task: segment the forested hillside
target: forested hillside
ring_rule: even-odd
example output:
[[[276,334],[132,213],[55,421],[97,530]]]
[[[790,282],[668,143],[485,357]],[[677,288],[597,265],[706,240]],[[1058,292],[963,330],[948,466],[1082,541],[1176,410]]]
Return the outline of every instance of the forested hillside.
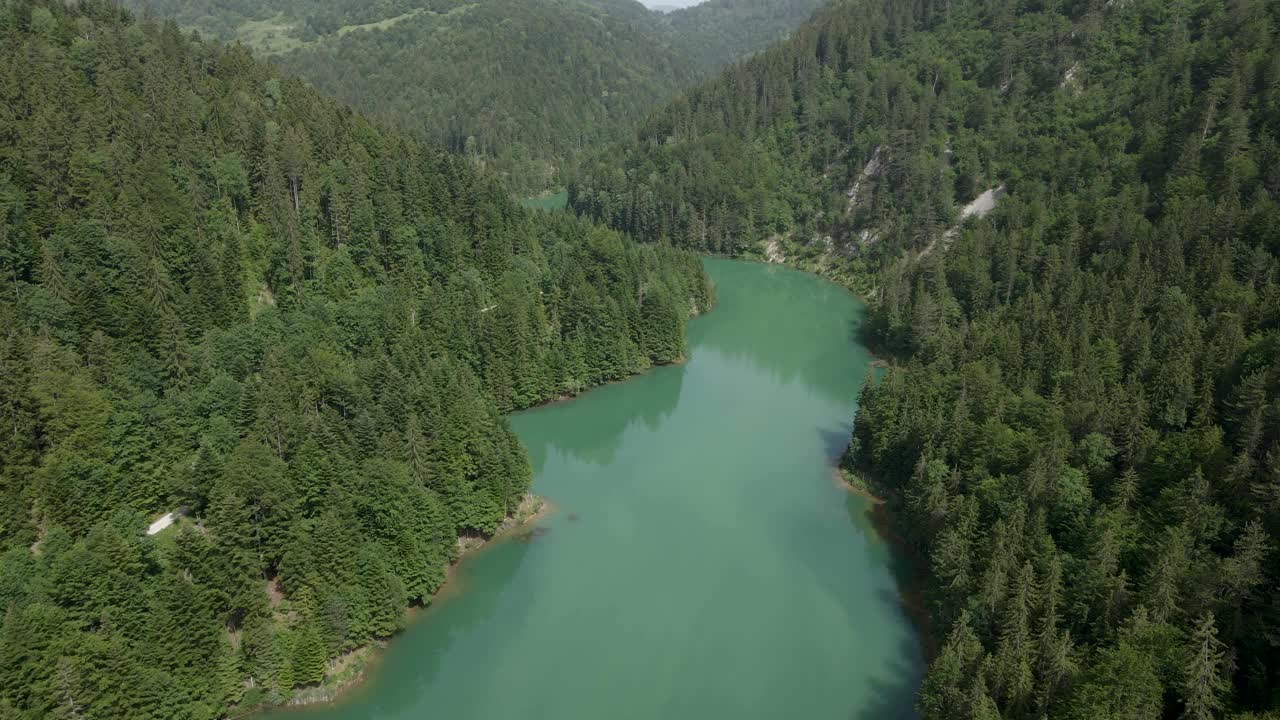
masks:
[[[908,4],[839,2],[825,6],[788,41],[732,68],[652,114],[629,144],[599,152],[582,166],[570,185],[569,203],[578,211],[644,238],[661,238],[702,250],[727,253],[760,252],[771,239],[793,251],[814,255],[834,249],[823,240],[829,234],[864,277],[878,268],[865,258],[896,258],[904,248],[899,235],[917,245],[951,214],[956,193],[969,194],[998,174],[988,165],[1008,160],[997,152],[995,105],[1005,97],[999,88],[1006,79],[972,75],[1008,71],[986,66],[995,63],[999,32],[991,28],[983,34],[914,33],[914,12]],[[1011,39],[999,57],[1009,57],[1020,41]],[[1013,26],[1013,4],[1008,5],[1005,26]],[[848,240],[870,231],[861,247]],[[957,17],[973,4],[960,2],[954,11]],[[985,52],[985,65],[965,68]]]
[[[819,0],[706,0],[698,4],[666,13],[661,18],[670,29],[671,41],[678,53],[704,72],[714,71],[726,65],[728,61],[746,57],[785,37],[824,4]]]
[[[559,174],[582,150],[620,139],[654,107],[703,76],[778,39],[806,19],[822,0],[711,0],[703,6],[661,15],[632,0],[391,0],[376,3],[281,0],[242,2],[234,0],[130,0],[129,6],[176,18],[182,25],[227,40],[239,40],[330,93],[385,121],[476,159],[505,177],[510,188],[523,192],[539,191],[559,182]]]
[[[261,702],[281,702],[324,677],[331,658],[400,628],[408,604],[425,603],[442,581],[460,532],[490,532],[524,497],[530,478],[529,462],[502,414],[682,357],[686,318],[709,303],[707,283],[696,256],[632,242],[575,219],[520,209],[496,182],[459,159],[381,128],[252,58],[247,49],[193,41],[171,23],[134,22],[112,2],[0,1],[0,493],[0,718],[216,718]],[[148,537],[148,520],[178,507],[189,515],[176,527]]]
[[[868,377],[846,463],[871,489],[888,494],[898,530],[920,560],[929,634],[938,650],[917,700],[923,718],[1275,718],[1280,696],[1280,167],[1280,4],[1258,0],[1033,0],[848,1],[829,5],[789,42],[729,71],[655,115],[617,161],[603,156],[570,189],[575,208],[645,238],[727,253],[769,252],[837,276],[869,294],[868,332],[892,361],[882,378]],[[999,185],[992,213],[962,222],[958,206]]]
[[[612,142],[652,108],[699,78],[699,69],[689,64],[672,48],[655,16],[634,0],[487,0],[462,4],[444,13],[421,13],[380,31],[326,36],[309,45],[274,57],[272,61],[340,98],[492,168],[517,192],[537,191],[554,185],[564,164],[584,148]]]

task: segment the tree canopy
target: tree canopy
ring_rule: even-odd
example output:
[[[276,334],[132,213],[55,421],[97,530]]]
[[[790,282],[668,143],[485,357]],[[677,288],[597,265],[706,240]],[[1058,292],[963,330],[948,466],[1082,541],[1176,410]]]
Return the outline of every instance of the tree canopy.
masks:
[[[1210,718],[1275,713],[1280,697],[1280,263],[1280,4],[1247,0],[857,1],[830,4],[787,42],[733,68],[652,115],[632,141],[591,161],[569,189],[573,208],[641,238],[736,255],[772,253],[839,278],[866,294],[872,308],[864,331],[891,366],[866,381],[845,466],[888,498],[900,533],[921,565],[930,641],[937,648],[918,700],[923,718]],[[960,207],[996,187],[991,213],[966,218]]]
[[[407,605],[426,603],[455,555],[458,532],[490,532],[524,499],[532,471],[503,414],[682,357],[686,319],[712,301],[700,261],[686,252],[639,244],[570,216],[521,209],[498,182],[460,159],[378,126],[251,57],[246,48],[192,40],[172,22],[135,21],[113,3],[12,0],[0,4],[0,465],[0,716],[30,718],[216,718],[233,706],[286,701],[295,687],[318,683],[333,657],[399,629]],[[148,536],[148,519],[179,508],[187,514],[174,528]]]
[[[712,0],[700,6],[665,14],[652,12],[634,0],[392,0],[377,3],[304,0],[129,0],[130,7],[148,9],[220,39],[241,41],[324,91],[437,145],[446,146],[495,171],[516,192],[537,192],[560,183],[562,172],[584,151],[620,139],[657,104],[727,63],[763,48],[805,20],[822,0]]]

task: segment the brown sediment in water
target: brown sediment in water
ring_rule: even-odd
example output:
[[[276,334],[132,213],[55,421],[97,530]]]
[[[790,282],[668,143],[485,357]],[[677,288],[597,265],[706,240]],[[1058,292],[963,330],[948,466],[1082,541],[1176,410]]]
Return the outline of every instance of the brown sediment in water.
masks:
[[[458,540],[458,557],[450,567],[456,567],[461,560],[498,541],[511,536],[526,526],[544,518],[554,511],[554,505],[544,498],[528,493],[513,513],[508,516],[490,535],[474,534],[459,535]]]
[[[438,601],[456,594],[461,591],[463,583],[458,579],[458,570],[463,562],[471,559],[485,549],[497,545],[506,540],[517,537],[531,525],[544,519],[555,511],[555,505],[544,498],[531,494],[527,494],[514,513],[508,516],[491,535],[461,535],[458,539],[458,556],[446,569],[445,580],[433,595],[430,603],[424,606],[409,608],[410,620],[418,613],[427,610]]]

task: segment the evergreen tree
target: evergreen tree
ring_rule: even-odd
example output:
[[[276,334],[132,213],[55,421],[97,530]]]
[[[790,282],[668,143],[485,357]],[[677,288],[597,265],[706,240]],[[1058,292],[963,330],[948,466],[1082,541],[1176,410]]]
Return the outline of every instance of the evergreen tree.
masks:
[[[1191,645],[1182,692],[1183,710],[1182,717],[1194,720],[1210,720],[1218,715],[1223,703],[1221,697],[1229,687],[1225,664],[1225,646],[1218,638],[1212,613],[1205,613],[1197,622],[1191,641]]]
[[[299,685],[308,685],[318,683],[323,679],[327,666],[327,652],[325,643],[314,621],[307,617],[292,633],[292,644],[291,663],[294,682]]]

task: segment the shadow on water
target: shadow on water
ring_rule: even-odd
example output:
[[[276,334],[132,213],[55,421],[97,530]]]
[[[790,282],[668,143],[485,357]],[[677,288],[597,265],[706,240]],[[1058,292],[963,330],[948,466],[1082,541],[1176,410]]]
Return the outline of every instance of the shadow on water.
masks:
[[[902,549],[891,544],[889,566],[894,579],[894,589],[882,588],[876,592],[878,602],[887,616],[904,616],[911,632],[903,636],[893,657],[878,675],[867,678],[870,701],[850,715],[851,720],[916,720],[919,716],[916,709],[917,693],[923,680],[926,664],[924,657],[923,627],[915,615],[907,589],[914,580],[905,576],[909,568]],[[861,501],[864,513],[869,513],[866,501]]]
[[[913,611],[910,591],[915,570],[910,557],[899,544],[881,534],[872,513],[884,506],[852,493],[842,495],[847,520],[859,528],[866,542],[849,544],[849,567],[868,567],[871,574],[859,577],[844,573],[834,573],[814,547],[813,518],[798,514],[783,532],[780,546],[794,549],[793,561],[808,571],[815,584],[841,608],[851,628],[867,627],[869,622],[875,623],[899,621],[901,633],[884,657],[859,680],[868,688],[863,705],[851,711],[850,720],[916,720],[915,701],[925,668],[921,628]],[[819,430],[828,458],[838,459],[847,444],[847,433],[835,430]],[[880,574],[879,568],[887,569],[888,577]]]
[[[851,320],[848,325],[847,335],[850,342],[869,348],[872,348],[876,339],[874,331],[870,323],[866,322],[862,315]]]
[[[886,365],[905,365],[909,362],[911,355],[906,349],[899,345],[890,344],[879,333],[876,324],[868,321],[864,314],[860,315],[849,323],[847,335],[850,341],[866,349],[876,360],[877,375],[882,371]]]
[[[924,658],[935,657],[937,649],[931,627],[930,613],[924,593],[929,567],[927,558],[923,557],[901,534],[893,519],[891,503],[887,502],[872,502],[851,491],[848,502],[848,512],[853,522],[887,546],[889,554],[888,565],[897,591],[888,601],[906,614],[915,632]]]
[[[912,632],[903,638],[893,660],[880,676],[867,678],[873,700],[869,705],[854,712],[850,720],[914,720],[919,717],[915,708],[916,694],[923,679],[927,654],[927,613],[918,593],[922,569],[914,553],[894,531],[888,503],[870,500],[854,492],[849,492],[845,505],[850,521],[861,529],[870,538],[880,541],[887,555],[886,563],[893,581],[893,588],[879,588],[875,596],[885,616],[902,616]],[[819,429],[819,436],[834,473],[848,446],[851,428],[842,427],[838,429]]]
[[[829,567],[815,559],[817,553],[803,552],[802,529],[797,528],[789,546],[797,547],[796,562],[809,569],[816,584],[843,609],[850,627],[864,627],[869,622],[882,622],[876,619],[900,618],[904,633],[895,648],[886,654],[873,669],[860,679],[869,689],[864,704],[851,713],[850,720],[916,720],[918,716],[915,709],[916,693],[923,678],[924,663],[917,625],[910,618],[898,585],[897,572],[893,573],[893,587],[882,587],[873,591],[872,608],[867,607],[866,596],[858,591],[859,583],[844,575],[831,573]],[[873,554],[894,554],[884,544],[867,548]],[[860,498],[850,497],[851,504],[858,504],[863,513],[869,502]],[[889,558],[890,566],[897,563]]]
[[[651,430],[656,430],[678,405],[687,368],[679,365],[652,369],[646,383],[623,382],[594,389],[574,400],[572,410],[567,403],[538,408],[514,415],[513,420],[527,449],[535,474],[540,473],[544,466],[548,450],[554,448],[580,461],[606,467],[613,463],[624,433],[634,423],[639,422]],[[584,412],[579,405],[593,402],[606,403],[635,409],[631,413],[609,412]],[[544,421],[535,424],[527,419],[528,414],[560,414],[556,422]],[[561,430],[552,435],[540,429],[555,426]]]
[[[849,445],[852,431],[852,427],[841,427],[837,429],[819,429],[819,436],[825,455],[830,465],[837,467]]]
[[[923,678],[921,666],[905,662],[895,662],[885,669],[885,676],[892,678],[888,681],[878,678],[868,678],[871,698],[868,703],[854,711],[850,716],[850,720],[916,720],[919,716],[915,707],[917,691]],[[898,653],[899,657],[910,657],[919,650],[912,646],[913,638],[905,638]]]

